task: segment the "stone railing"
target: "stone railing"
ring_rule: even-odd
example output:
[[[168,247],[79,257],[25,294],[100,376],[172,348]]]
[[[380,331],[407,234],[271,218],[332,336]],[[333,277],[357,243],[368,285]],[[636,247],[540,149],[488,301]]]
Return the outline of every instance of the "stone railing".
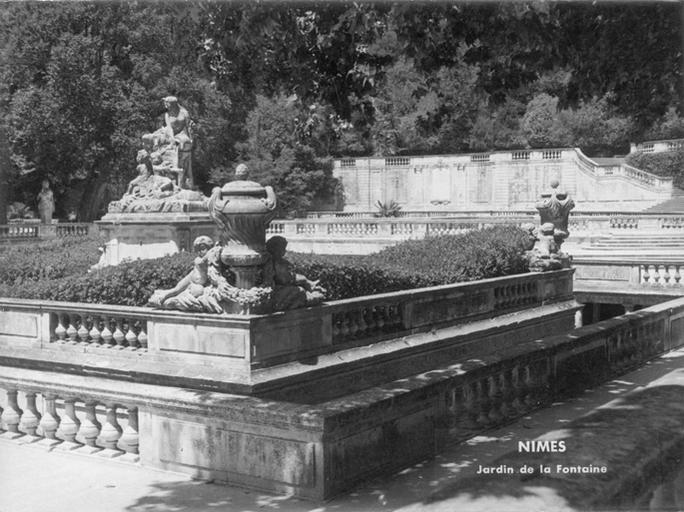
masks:
[[[21,222],[4,225],[0,225],[0,242],[6,241],[7,242],[31,239],[52,239],[57,237],[74,236],[86,236],[98,229],[96,225],[91,223],[62,223],[44,224],[33,222]]]
[[[590,281],[631,286],[639,286],[645,289],[662,290],[679,290],[684,294],[684,283],[682,279],[684,272],[684,257],[674,257],[669,260],[661,256],[647,257],[641,256],[629,258],[622,256],[606,257],[605,261],[600,258],[589,258],[582,256],[574,257],[573,264],[575,271],[575,282],[579,284],[583,281]]]
[[[599,178],[609,178],[620,177],[639,182],[643,186],[653,189],[666,191],[671,190],[673,181],[671,177],[664,177],[645,171],[636,168],[627,164],[623,163],[619,165],[599,165],[577,148],[576,150],[577,158],[577,162],[582,169]]]
[[[0,240],[27,239],[40,238],[41,224],[33,223],[15,223],[17,224],[0,225]]]
[[[441,214],[443,218],[428,217],[421,219],[408,216],[400,218],[379,218],[336,216],[327,216],[322,213],[316,218],[272,221],[267,231],[268,234],[281,234],[288,238],[299,239],[312,238],[329,239],[338,237],[352,239],[377,238],[401,239],[410,238],[421,238],[428,235],[443,234],[455,234],[474,229],[503,224],[520,226],[531,223],[536,224],[538,217],[537,212],[512,212],[508,214],[479,216],[453,213],[448,215]],[[587,231],[599,233],[607,233],[614,230],[637,231],[656,231],[684,229],[684,214],[600,212],[581,212],[571,214],[569,219],[571,236],[574,231]]]
[[[136,459],[138,451],[141,465],[185,472],[200,478],[229,478],[234,483],[319,499],[331,497],[374,475],[384,474],[435,455],[447,442],[467,438],[507,423],[572,392],[580,391],[635,368],[659,354],[681,345],[684,339],[684,298],[679,299],[553,336],[533,337],[493,353],[444,360],[441,366],[314,403],[273,398],[261,398],[140,383],[135,370],[125,387],[99,374],[74,375],[72,370],[53,365],[40,371],[40,360],[16,366],[0,361],[0,405],[0,436],[68,448]],[[336,375],[323,371],[312,378],[311,386],[321,386],[319,379],[337,378],[337,385],[343,385],[352,377],[343,371]],[[506,291],[500,297],[505,303],[513,295]],[[391,309],[386,310],[391,324],[396,324]]]
[[[95,392],[85,389],[75,389],[55,384],[38,383],[23,379],[11,378],[12,370],[0,373],[0,387],[4,389],[6,395],[0,398],[0,423],[4,431],[0,435],[4,439],[21,438],[22,443],[36,443],[50,449],[57,447],[61,450],[112,457],[122,456],[132,463],[139,460],[138,406],[124,403],[120,393]]]
[[[147,308],[80,304],[13,299],[0,299],[0,350],[7,349],[10,358],[43,358],[46,365],[81,365],[119,374],[130,372],[133,364],[141,365],[140,372],[151,372],[155,364],[163,362],[174,375],[192,374],[187,362],[202,362],[201,367],[215,361],[217,372],[232,370],[231,379],[238,383],[255,367],[263,367],[307,356],[332,352],[342,348],[371,343],[392,337],[470,322],[481,317],[572,298],[572,270],[563,270],[546,273],[533,273],[328,302],[316,307],[264,315],[228,315],[224,316],[164,311]]]
[[[676,151],[684,147],[684,139],[673,139],[669,140],[663,140],[647,141],[637,144],[630,144],[630,153],[638,152],[649,153]]]

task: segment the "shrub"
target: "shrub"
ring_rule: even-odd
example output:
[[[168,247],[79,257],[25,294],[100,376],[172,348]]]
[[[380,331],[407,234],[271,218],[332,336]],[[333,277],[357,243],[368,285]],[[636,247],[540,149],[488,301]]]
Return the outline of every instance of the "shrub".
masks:
[[[140,260],[122,263],[117,266],[102,268],[87,274],[25,282],[19,285],[0,285],[0,296],[74,302],[97,303],[136,306],[145,305],[154,290],[160,288],[171,288],[192,269],[194,255],[186,253],[179,254],[151,260]]]
[[[684,188],[684,149],[680,149],[676,151],[656,153],[643,153],[639,152],[629,155],[626,161],[628,164],[642,170],[647,171],[660,176],[673,177],[673,186],[680,188]]]
[[[321,255],[289,253],[287,257],[296,272],[319,281],[328,291],[328,300],[334,300],[415,288],[488,278],[525,272],[529,269],[523,254],[527,236],[525,231],[511,226],[500,226],[459,235],[432,237],[423,240],[407,241],[372,255],[360,256]],[[78,302],[140,306],[145,304],[155,289],[172,287],[192,269],[194,255],[187,252],[153,260],[140,260],[98,270],[90,274],[28,282],[18,285],[0,285],[0,296]]]
[[[293,263],[296,271],[310,278],[320,279],[321,285],[327,289],[330,300],[481,279],[526,272],[529,268],[523,254],[528,235],[524,230],[510,226],[499,226],[457,235],[432,237],[420,240],[407,241],[367,256],[308,255],[291,253],[286,257]]]
[[[69,236],[27,244],[6,247],[0,250],[0,283],[21,285],[29,281],[56,279],[72,275],[85,274],[91,266],[97,263],[100,257],[99,247],[103,245],[104,241],[99,235],[91,235],[87,237],[79,236]]]

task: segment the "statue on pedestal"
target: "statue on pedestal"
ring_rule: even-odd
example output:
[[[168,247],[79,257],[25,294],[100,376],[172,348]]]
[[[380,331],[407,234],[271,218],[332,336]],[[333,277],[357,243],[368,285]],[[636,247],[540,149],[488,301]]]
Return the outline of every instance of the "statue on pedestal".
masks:
[[[41,190],[37,196],[38,208],[42,224],[51,224],[55,207],[54,194],[50,188],[48,180],[43,180]]]
[[[110,203],[108,213],[177,212],[202,211],[206,209],[206,198],[199,192],[194,190],[194,181],[192,173],[192,122],[189,117],[187,110],[180,106],[176,98],[171,96],[163,99],[167,110],[165,117],[165,126],[142,136],[143,149],[139,151],[136,159],[138,176],[130,182],[124,195],[120,200]]]
[[[541,225],[537,228],[530,229],[531,238],[534,242],[534,246],[526,253],[531,271],[541,271],[556,270],[570,267],[571,257],[560,250],[564,241],[568,236],[568,221],[570,212],[575,206],[574,202],[566,191],[558,191],[559,183],[556,179],[550,183],[551,191],[542,195],[541,200],[535,205],[540,214]]]

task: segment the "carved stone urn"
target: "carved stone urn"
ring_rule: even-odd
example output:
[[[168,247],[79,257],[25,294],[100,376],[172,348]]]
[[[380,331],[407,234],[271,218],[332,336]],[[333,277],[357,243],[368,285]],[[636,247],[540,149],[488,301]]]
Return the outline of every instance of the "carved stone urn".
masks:
[[[567,192],[558,190],[559,184],[558,180],[552,180],[550,184],[551,188],[550,192],[541,194],[541,199],[535,206],[540,215],[540,224],[552,223],[554,227],[554,238],[559,250],[563,242],[568,236],[568,223],[570,211],[575,207],[575,203]]]
[[[268,225],[275,215],[276,199],[273,189],[245,179],[238,179],[213,190],[208,206],[210,215],[219,227],[221,240],[223,245],[220,256],[221,262],[235,273],[235,287],[249,289],[257,285],[261,268],[267,259],[265,244],[265,233]],[[246,167],[241,174],[239,168],[235,175],[239,178],[246,177]]]

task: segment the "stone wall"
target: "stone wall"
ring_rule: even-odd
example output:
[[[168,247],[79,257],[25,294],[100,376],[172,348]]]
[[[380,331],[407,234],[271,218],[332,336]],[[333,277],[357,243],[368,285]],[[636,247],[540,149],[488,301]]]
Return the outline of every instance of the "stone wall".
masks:
[[[657,177],[622,165],[600,166],[581,153],[579,149],[564,148],[543,150],[527,150],[457,155],[447,155],[376,158],[372,157],[339,159],[335,163],[334,174],[343,183],[345,211],[373,211],[377,202],[397,201],[404,209],[424,210],[437,209],[453,210],[528,209],[533,207],[541,193],[547,190],[551,181],[557,179],[583,209],[619,209],[628,204],[630,208],[643,209],[671,197],[672,187],[670,179]]]
[[[510,421],[567,394],[625,372],[682,343],[684,332],[684,298],[555,336],[534,338],[491,354],[444,363],[428,371],[374,385],[341,397],[307,405],[293,402],[138,383],[133,379],[125,385],[98,375],[77,375],[45,369],[0,366],[0,396],[2,437],[46,444],[56,449],[75,450],[138,460],[144,465],[271,491],[288,492],[310,499],[327,499],[374,475],[386,474],[435,455],[449,442],[459,441]]]

